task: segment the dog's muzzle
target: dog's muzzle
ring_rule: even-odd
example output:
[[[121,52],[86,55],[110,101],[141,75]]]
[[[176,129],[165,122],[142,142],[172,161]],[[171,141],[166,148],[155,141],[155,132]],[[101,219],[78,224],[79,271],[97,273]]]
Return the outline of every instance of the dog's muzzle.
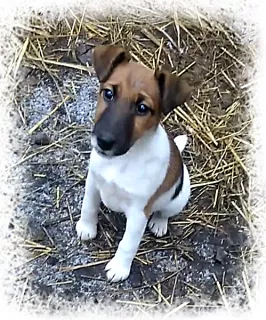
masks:
[[[131,103],[127,101],[121,101],[111,102],[108,106],[103,112],[95,124],[92,135],[94,136],[92,145],[96,150],[97,152],[109,157],[114,156],[120,156],[126,153],[131,147],[133,142],[132,139],[134,127],[134,115],[133,108],[131,105]]]

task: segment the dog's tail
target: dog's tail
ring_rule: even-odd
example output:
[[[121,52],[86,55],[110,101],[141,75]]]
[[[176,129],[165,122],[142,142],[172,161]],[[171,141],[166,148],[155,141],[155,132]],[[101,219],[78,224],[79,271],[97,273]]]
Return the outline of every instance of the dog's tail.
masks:
[[[175,136],[174,141],[180,152],[181,153],[182,153],[187,143],[188,137],[187,139],[187,135],[180,135],[176,137]]]

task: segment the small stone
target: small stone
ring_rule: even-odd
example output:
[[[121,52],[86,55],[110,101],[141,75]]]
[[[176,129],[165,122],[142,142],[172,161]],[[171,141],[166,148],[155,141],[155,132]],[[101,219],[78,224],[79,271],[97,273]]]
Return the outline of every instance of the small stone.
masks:
[[[46,261],[48,264],[53,266],[57,264],[59,261],[56,257],[51,256],[50,255]]]
[[[43,132],[40,132],[38,133],[32,137],[32,143],[36,145],[42,145],[40,146],[48,145],[50,143],[50,139],[48,135],[47,134]]]
[[[181,237],[183,234],[183,228],[179,226],[172,225],[171,228],[171,230],[174,236]]]
[[[9,230],[13,230],[15,227],[12,221],[10,221],[8,227]]]
[[[141,286],[141,285],[143,281],[142,276],[140,270],[140,269],[137,265],[133,263],[132,267],[131,271],[132,270],[127,281],[132,288],[137,287]]]
[[[222,99],[221,108],[225,110],[232,105],[233,101],[232,94],[230,93],[224,93],[226,94],[222,94]]]
[[[87,52],[90,48],[89,46],[84,43],[81,43],[77,46],[76,51],[78,54],[83,54]]]
[[[227,253],[226,252],[223,248],[219,247],[217,250],[215,257],[216,261],[220,262],[221,264],[225,264],[225,261],[227,257]]]
[[[86,52],[87,53],[77,55],[78,60],[84,65],[86,65],[88,63],[90,66],[92,63],[92,53],[93,52],[90,51]]]
[[[40,81],[40,79],[35,75],[31,75],[27,76],[26,80],[25,80],[28,85],[31,86],[36,86]]]
[[[88,64],[87,63],[91,65],[92,63],[92,47],[89,45],[85,43],[81,43],[77,46],[76,51],[76,55],[78,60],[84,65]]]
[[[46,237],[46,235],[44,231],[38,222],[33,219],[29,219],[26,225],[25,232],[25,238],[32,241],[43,241]]]

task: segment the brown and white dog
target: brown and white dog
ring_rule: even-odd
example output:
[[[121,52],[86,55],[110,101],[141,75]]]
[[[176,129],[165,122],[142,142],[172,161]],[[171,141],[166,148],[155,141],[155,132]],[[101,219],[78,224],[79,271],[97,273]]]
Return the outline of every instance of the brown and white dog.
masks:
[[[188,171],[182,160],[181,154],[187,142],[187,136],[179,136],[172,140],[160,123],[162,114],[166,115],[177,106],[184,103],[190,92],[189,86],[175,75],[161,70],[154,71],[138,63],[130,61],[130,55],[123,47],[102,45],[95,48],[93,52],[93,63],[100,85],[94,128],[91,139],[92,149],[80,219],[76,226],[78,237],[82,240],[94,239],[97,233],[98,213],[101,200],[110,210],[124,213],[127,219],[125,233],[114,256],[106,266],[108,280],[115,282],[123,280],[129,276],[132,263],[137,251],[147,225],[156,236],[162,236],[167,233],[168,218],[179,213],[187,203],[190,196],[190,180]]]

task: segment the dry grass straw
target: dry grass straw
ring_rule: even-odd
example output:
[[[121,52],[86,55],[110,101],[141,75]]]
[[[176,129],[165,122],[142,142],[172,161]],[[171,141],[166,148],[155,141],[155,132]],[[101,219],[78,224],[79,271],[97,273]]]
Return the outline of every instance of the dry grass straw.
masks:
[[[184,238],[189,237],[197,225],[203,225],[215,231],[224,231],[220,226],[225,221],[252,227],[253,217],[250,211],[250,201],[248,193],[249,165],[246,161],[246,156],[252,147],[248,132],[251,121],[247,107],[247,93],[251,84],[244,76],[246,68],[252,63],[253,48],[243,46],[238,36],[221,24],[208,21],[200,14],[197,21],[187,21],[176,16],[151,24],[141,21],[134,17],[121,21],[113,17],[106,21],[98,21],[82,16],[78,17],[70,12],[70,19],[50,24],[43,25],[37,18],[32,20],[32,24],[24,30],[26,35],[22,42],[22,50],[11,68],[15,75],[21,66],[33,68],[48,73],[57,83],[59,70],[66,67],[82,72],[94,73],[93,69],[89,63],[80,62],[78,44],[83,41],[90,48],[97,44],[106,43],[119,44],[127,47],[130,51],[133,59],[152,68],[165,64],[174,72],[187,78],[194,87],[192,100],[183,107],[178,107],[162,121],[172,134],[185,133],[189,134],[189,143],[184,154],[191,174],[192,184],[192,196],[189,208],[185,212],[186,216],[184,220],[173,221],[172,225],[180,225],[184,230]],[[58,91],[58,102],[53,110],[45,118],[30,129],[29,134],[33,133],[48,117],[52,116],[69,97],[64,97]],[[103,263],[110,255],[98,252],[99,263]],[[223,302],[227,306],[226,298],[221,284],[217,283]],[[57,141],[51,145],[41,148],[39,152],[44,152],[61,142]],[[158,300],[167,299],[160,294],[160,289],[157,285],[154,289],[158,294]],[[19,164],[37,154],[26,154]],[[140,259],[147,250],[142,248],[136,257]],[[156,247],[167,247],[158,240]],[[75,84],[73,84],[73,95],[75,95]],[[176,307],[182,309],[186,303]],[[189,249],[186,254],[189,258]],[[109,236],[105,235],[108,242]],[[65,136],[71,135],[74,131]]]

